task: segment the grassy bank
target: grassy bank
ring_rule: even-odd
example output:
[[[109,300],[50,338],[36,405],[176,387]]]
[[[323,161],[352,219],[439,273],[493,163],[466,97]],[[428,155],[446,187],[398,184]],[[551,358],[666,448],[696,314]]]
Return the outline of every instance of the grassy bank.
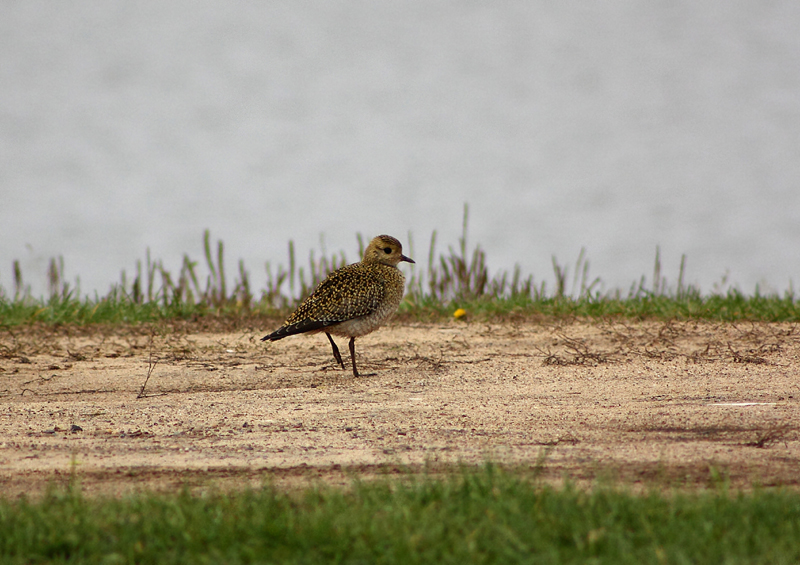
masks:
[[[552,298],[532,299],[527,297],[507,298],[484,297],[438,302],[429,299],[417,300],[407,298],[399,309],[400,316],[413,320],[442,321],[452,317],[458,308],[466,312],[466,319],[492,320],[550,317],[562,318],[575,317],[622,317],[638,319],[700,319],[720,321],[743,321],[800,322],[800,308],[795,298],[774,296],[748,296],[732,291],[724,295],[696,296],[681,298],[670,296],[651,296],[580,298]],[[195,320],[204,317],[243,318],[251,319],[255,317],[283,319],[290,311],[290,307],[275,308],[260,301],[246,306],[236,303],[213,305],[202,303],[163,304],[156,301],[135,302],[123,296],[78,299],[71,297],[42,300],[12,300],[0,298],[0,326],[10,327],[33,323],[56,324],[132,324],[174,319]]]
[[[800,560],[800,495],[796,493],[759,491],[734,495],[721,486],[711,490],[683,493],[635,495],[606,487],[588,491],[542,486],[533,478],[505,472],[490,465],[443,478],[406,478],[354,484],[348,488],[318,487],[287,493],[270,487],[244,492],[202,495],[141,493],[124,499],[85,498],[77,487],[55,490],[38,501],[0,501],[0,559],[9,563],[59,562],[116,563],[280,562],[285,563],[509,563],[532,562],[557,563],[788,563]]]
[[[800,321],[800,305],[791,288],[782,294],[745,294],[733,288],[721,292],[702,294],[698,288],[684,284],[685,256],[673,283],[663,276],[658,249],[651,278],[643,276],[626,290],[600,291],[602,279],[589,277],[589,262],[582,252],[573,267],[562,265],[553,257],[552,285],[521,273],[518,267],[511,272],[489,273],[485,253],[479,245],[470,248],[467,243],[468,211],[465,207],[462,237],[444,252],[438,252],[436,232],[430,239],[427,264],[421,259],[407,282],[407,294],[400,308],[401,315],[428,320],[448,319],[460,308],[473,318],[522,317],[572,317],[690,318],[720,320]],[[119,281],[105,296],[84,297],[63,278],[63,260],[51,259],[48,271],[48,296],[35,298],[26,286],[18,262],[14,262],[14,289],[6,291],[0,287],[0,325],[11,326],[38,322],[51,324],[133,323],[212,316],[242,317],[259,316],[282,318],[331,271],[348,263],[345,253],[316,255],[313,251],[303,266],[297,260],[292,240],[288,244],[288,264],[265,263],[265,286],[257,290],[248,271],[241,260],[232,279],[227,275],[224,242],[212,243],[209,231],[204,234],[204,266],[185,255],[179,272],[169,272],[160,260],[153,260],[148,252],[131,278],[123,271]],[[358,234],[359,255],[366,241]]]

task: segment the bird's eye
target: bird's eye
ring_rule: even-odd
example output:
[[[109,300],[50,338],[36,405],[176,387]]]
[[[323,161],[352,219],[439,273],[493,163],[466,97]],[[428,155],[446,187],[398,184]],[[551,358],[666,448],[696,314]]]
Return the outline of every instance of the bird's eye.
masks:
[[[383,250],[386,254],[390,254],[392,251],[390,247],[385,247]]]

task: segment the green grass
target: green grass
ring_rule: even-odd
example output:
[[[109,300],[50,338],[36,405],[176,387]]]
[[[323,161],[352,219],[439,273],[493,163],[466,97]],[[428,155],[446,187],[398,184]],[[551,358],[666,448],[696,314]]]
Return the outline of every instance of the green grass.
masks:
[[[523,276],[518,266],[511,272],[489,273],[484,250],[478,245],[471,249],[467,246],[468,210],[465,206],[462,237],[444,253],[437,252],[437,235],[432,233],[426,265],[421,259],[408,281],[406,297],[399,312],[415,319],[438,320],[449,318],[458,307],[467,311],[469,318],[486,319],[502,317],[602,317],[706,319],[724,321],[800,321],[800,304],[791,288],[782,294],[745,294],[734,288],[703,295],[698,288],[684,284],[685,256],[673,285],[663,276],[658,248],[650,281],[643,276],[625,292],[618,290],[600,293],[601,279],[589,277],[589,263],[582,251],[574,267],[570,285],[569,269],[553,258],[554,283],[550,289],[545,281],[535,283],[533,275]],[[207,316],[244,317],[254,316],[285,317],[330,271],[349,263],[344,253],[330,255],[311,252],[307,266],[298,265],[292,240],[288,246],[288,266],[265,263],[265,287],[255,291],[248,271],[241,260],[231,284],[226,273],[223,242],[212,245],[209,231],[204,232],[205,273],[200,272],[199,263],[185,256],[178,274],[168,271],[161,261],[151,259],[149,250],[132,278],[123,271],[121,279],[105,296],[83,297],[63,279],[63,260],[51,259],[48,271],[49,296],[36,299],[25,285],[18,261],[13,264],[14,292],[0,291],[0,326],[40,323],[50,324],[137,323],[169,319],[190,319]],[[359,255],[366,241],[358,234]],[[409,233],[408,241],[413,253],[413,239]]]
[[[733,494],[722,486],[714,490],[637,495],[601,486],[590,490],[546,487],[534,479],[488,465],[439,479],[429,477],[355,482],[348,488],[316,487],[287,492],[268,486],[257,490],[199,495],[143,493],[120,499],[84,497],[76,487],[54,490],[39,500],[0,501],[0,560],[5,563],[75,562],[98,563],[543,563],[795,563],[800,559],[800,494],[793,492],[757,491]]]
[[[652,295],[577,297],[482,296],[457,298],[444,301],[426,296],[407,295],[398,312],[407,318],[428,321],[440,321],[450,318],[458,307],[465,309],[469,319],[485,320],[489,319],[550,317],[559,318],[577,317],[600,318],[620,317],[638,319],[698,319],[722,321],[800,322],[800,304],[793,296],[763,295],[747,295],[732,289],[725,294],[680,296],[666,295]],[[216,305],[203,302],[187,302],[133,301],[125,295],[114,294],[101,298],[52,297],[48,299],[7,299],[0,296],[0,325],[5,326],[39,323],[51,325],[130,324],[175,319],[189,320],[210,316],[231,318],[260,317],[284,318],[296,301],[287,301],[290,306],[276,307],[263,301],[246,303],[228,301]]]

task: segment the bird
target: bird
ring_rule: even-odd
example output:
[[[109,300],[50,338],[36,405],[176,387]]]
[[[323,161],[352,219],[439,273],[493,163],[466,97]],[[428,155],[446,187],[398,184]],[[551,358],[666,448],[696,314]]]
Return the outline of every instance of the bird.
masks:
[[[402,253],[402,244],[395,238],[388,235],[379,235],[371,240],[365,250],[361,261],[340,268],[330,273],[286,320],[280,328],[262,338],[261,341],[276,341],[295,334],[324,332],[330,342],[335,360],[345,370],[344,363],[332,335],[348,337],[353,376],[359,378],[355,354],[355,339],[376,330],[395,313],[404,294],[404,276],[397,266],[400,262],[416,263]]]

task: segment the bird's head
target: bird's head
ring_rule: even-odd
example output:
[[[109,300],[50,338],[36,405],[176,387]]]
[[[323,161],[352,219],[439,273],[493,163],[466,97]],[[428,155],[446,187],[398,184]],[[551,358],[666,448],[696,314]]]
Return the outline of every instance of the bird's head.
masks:
[[[411,259],[402,254],[402,245],[396,238],[386,235],[380,235],[372,239],[364,253],[363,262],[379,263],[388,265],[395,266],[404,261],[411,263],[416,263]]]

